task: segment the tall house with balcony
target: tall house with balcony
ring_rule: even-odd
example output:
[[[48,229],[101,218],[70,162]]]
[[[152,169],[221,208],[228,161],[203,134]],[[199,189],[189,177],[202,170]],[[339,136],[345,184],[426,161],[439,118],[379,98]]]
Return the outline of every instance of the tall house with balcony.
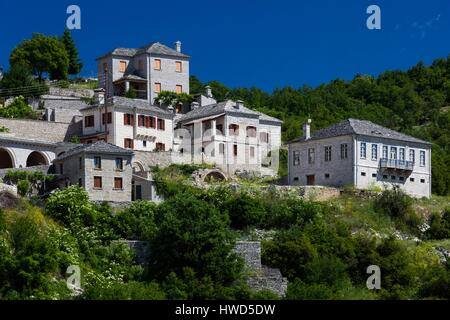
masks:
[[[288,163],[288,176],[289,184],[295,185],[354,186],[360,189],[369,189],[374,187],[389,188],[397,186],[410,195],[417,197],[431,197],[431,144],[427,142],[366,121],[354,119],[348,119],[330,127],[311,133],[310,120],[303,126],[304,135],[288,143],[289,150]]]
[[[152,105],[159,92],[164,91],[171,91],[179,93],[189,93],[189,56],[181,52],[181,42],[177,41],[174,48],[170,48],[158,42],[151,43],[140,48],[117,48],[98,58],[97,57],[98,71],[98,75],[100,86],[106,90],[108,97],[115,96],[127,96],[145,100]]]

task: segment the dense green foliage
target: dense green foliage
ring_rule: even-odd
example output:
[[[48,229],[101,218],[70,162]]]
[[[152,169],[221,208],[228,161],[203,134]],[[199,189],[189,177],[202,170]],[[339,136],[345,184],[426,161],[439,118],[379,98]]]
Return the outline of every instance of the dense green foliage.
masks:
[[[77,49],[74,41],[71,35],[71,32],[67,29],[66,28],[63,34],[60,38],[60,42],[63,44],[68,56],[69,61],[68,72],[69,75],[74,75],[78,74],[81,70],[83,66],[79,58]]]
[[[33,110],[31,106],[26,103],[25,97],[19,96],[14,99],[14,101],[6,107],[0,109],[0,117],[7,118],[30,119],[37,119],[37,114]]]
[[[302,125],[308,118],[312,118],[312,130],[320,129],[347,118],[365,119],[407,134],[432,142],[433,152],[432,162],[433,172],[432,187],[433,193],[443,195],[450,193],[450,117],[450,56],[446,59],[436,59],[430,67],[420,63],[406,71],[387,71],[376,77],[357,74],[352,81],[335,80],[314,88],[306,86],[298,89],[288,87],[277,89],[270,94],[257,88],[229,88],[216,81],[208,82],[212,89],[213,94],[218,100],[231,99],[242,99],[248,106],[283,120],[282,133],[282,140],[286,142],[302,134]],[[205,86],[193,75],[190,82],[191,94],[203,92]]]
[[[25,97],[29,97],[38,96],[47,92],[48,92],[48,87],[44,84],[40,84],[36,82],[33,78],[30,68],[26,65],[17,63],[17,64],[12,65],[8,72],[5,73],[3,77],[0,81],[0,96],[5,97],[11,97],[21,95]]]

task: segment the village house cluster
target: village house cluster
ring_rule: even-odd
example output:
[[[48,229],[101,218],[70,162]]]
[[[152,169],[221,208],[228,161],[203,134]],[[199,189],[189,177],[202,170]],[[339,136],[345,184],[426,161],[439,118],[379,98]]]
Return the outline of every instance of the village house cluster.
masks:
[[[97,59],[99,86],[92,97],[93,103],[89,104],[79,96],[62,96],[55,87],[33,104],[44,109],[44,120],[0,119],[0,127],[8,127],[8,132],[0,133],[0,175],[10,169],[31,167],[56,175],[56,185],[61,188],[76,184],[86,189],[92,200],[100,201],[123,202],[142,199],[159,200],[152,178],[151,166],[175,163],[211,163],[229,177],[240,171],[255,172],[262,176],[275,176],[278,169],[278,151],[281,147],[281,120],[246,107],[242,101],[216,101],[209,86],[189,104],[164,104],[157,100],[159,92],[168,91],[189,94],[189,56],[181,52],[181,44],[178,40],[173,49],[157,42],[138,48],[117,48]],[[430,196],[431,176],[431,149],[428,143],[365,121],[349,119],[331,127],[311,133],[309,121],[304,127],[304,136],[288,143],[288,183],[294,185],[315,185],[336,186],[353,185],[358,188],[398,185],[413,196]],[[128,99],[130,91],[135,95]],[[74,144],[74,136],[79,140]]]

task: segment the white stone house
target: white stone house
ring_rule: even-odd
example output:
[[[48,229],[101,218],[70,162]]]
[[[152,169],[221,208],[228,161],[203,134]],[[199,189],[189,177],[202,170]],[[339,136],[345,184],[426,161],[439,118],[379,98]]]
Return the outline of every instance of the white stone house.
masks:
[[[236,170],[258,171],[265,175],[276,175],[278,167],[278,153],[281,143],[281,127],[282,121],[259,112],[246,108],[242,101],[228,101],[200,106],[196,101],[192,105],[192,110],[177,119],[177,129],[175,133],[175,141],[174,150],[187,161],[198,163],[204,162],[214,164],[228,174],[234,174]]]
[[[288,142],[288,180],[290,185],[309,185],[342,186],[351,185],[361,189],[369,189],[374,187],[389,188],[393,186],[398,186],[407,193],[416,197],[431,197],[431,143],[412,137],[364,120],[348,119],[324,129],[310,133],[310,121],[304,125],[304,136]]]
[[[137,94],[137,98],[146,100],[152,105],[156,96],[162,91],[168,91],[189,93],[189,56],[181,52],[181,42],[177,41],[175,44],[175,49],[170,48],[158,42],[154,42],[140,48],[117,48],[97,59],[98,67],[98,76],[101,87],[107,89],[107,96],[117,95],[122,96],[128,92],[132,87]]]

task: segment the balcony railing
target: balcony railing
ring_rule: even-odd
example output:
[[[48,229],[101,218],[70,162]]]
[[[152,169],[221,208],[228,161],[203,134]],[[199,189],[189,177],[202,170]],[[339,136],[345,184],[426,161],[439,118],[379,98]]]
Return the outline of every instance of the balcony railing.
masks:
[[[401,160],[393,159],[389,159],[384,158],[380,159],[380,168],[391,169],[395,169],[412,171],[414,167],[414,162],[412,161]]]

